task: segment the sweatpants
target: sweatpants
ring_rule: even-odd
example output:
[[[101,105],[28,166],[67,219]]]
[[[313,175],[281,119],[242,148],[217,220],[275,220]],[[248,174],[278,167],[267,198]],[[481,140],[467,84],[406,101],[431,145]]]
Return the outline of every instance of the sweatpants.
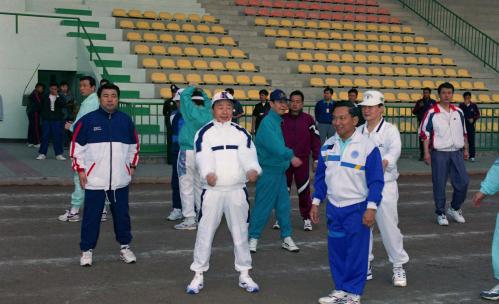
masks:
[[[317,126],[319,132],[320,140],[321,144],[323,144],[326,140],[334,135],[336,131],[335,130],[331,122],[326,124],[324,123],[318,123]]]
[[[370,229],[362,223],[363,216],[367,206],[367,201],[349,206],[338,208],[327,202],[326,212],[327,214],[328,236],[328,249],[331,274],[335,285],[335,289],[362,296],[365,285],[367,273],[369,248]]]
[[[33,113],[29,113],[28,116],[29,123],[28,128],[28,134],[27,138],[28,144],[31,144],[36,145],[41,143],[40,132],[40,122],[39,115],[38,111]]]
[[[259,239],[262,231],[267,223],[273,209],[275,209],[275,214],[280,226],[280,233],[282,239],[291,235],[291,225],[290,218],[291,214],[290,199],[286,181],[286,177],[284,173],[274,172],[264,167],[262,170],[262,174],[257,181],[256,186],[255,204],[251,212],[249,232],[249,238]]]
[[[72,194],[71,195],[71,206],[74,208],[79,208],[83,205],[85,196],[85,190],[81,188],[79,176],[77,172],[75,172],[73,178],[74,186],[74,190]]]
[[[83,218],[81,228],[81,233],[80,250],[85,251],[95,248],[98,240],[100,228],[102,212],[106,198],[110,201],[110,207],[113,219],[113,226],[117,242],[121,245],[126,245],[130,243],[132,239],[128,200],[129,198],[129,186],[126,187],[114,190],[93,190],[85,189],[85,207],[83,213]]]
[[[39,154],[43,154],[46,155],[47,153],[50,139],[52,138],[54,151],[56,156],[63,154],[62,137],[63,123],[62,121],[43,121],[42,126],[42,138],[41,145],[39,150]]]
[[[435,204],[435,211],[437,215],[445,214],[446,196],[446,186],[449,175],[454,190],[451,205],[454,210],[459,210],[464,202],[466,198],[468,188],[469,180],[464,161],[462,150],[450,152],[448,152],[433,150],[431,153],[431,165],[432,173],[433,193]]]
[[[215,233],[221,222],[222,216],[225,216],[226,221],[234,243],[235,269],[240,272],[251,269],[252,261],[248,243],[249,202],[246,188],[227,191],[222,191],[211,189],[206,189],[202,191],[201,200],[201,208],[199,213],[198,226],[195,246],[194,251],[194,260],[190,268],[194,272],[204,272],[208,270],[212,244]]]
[[[493,236],[492,249],[492,262],[493,266],[494,276],[496,280],[499,280],[499,213],[498,213],[496,218],[496,222],[495,231]]]
[[[200,205],[201,187],[199,174],[196,168],[195,153],[193,150],[180,150],[177,165],[179,180],[180,195],[182,208],[182,213],[185,218],[196,218],[196,211],[200,209]]]
[[[293,179],[294,178],[298,192],[299,200],[299,209],[303,220],[310,219],[310,212],[312,205],[312,201],[310,193],[309,167],[309,158],[308,157],[304,158],[300,158],[303,164],[299,167],[296,168],[291,165],[286,172],[287,181],[287,185],[288,189],[291,189]]]
[[[172,166],[171,186],[172,190],[172,208],[177,209],[182,209],[182,205],[181,201],[179,183],[179,179],[177,167],[178,158],[178,154],[176,154],[171,156]]]
[[[398,190],[398,186],[396,181],[385,182],[382,194],[382,200],[376,212],[376,225],[377,225],[381,235],[382,241],[390,261],[393,265],[393,267],[401,267],[409,261],[409,257],[403,246],[403,237],[398,225],[398,217],[397,206],[399,195]],[[369,250],[369,263],[375,258],[372,253],[373,237],[371,228],[371,233]]]

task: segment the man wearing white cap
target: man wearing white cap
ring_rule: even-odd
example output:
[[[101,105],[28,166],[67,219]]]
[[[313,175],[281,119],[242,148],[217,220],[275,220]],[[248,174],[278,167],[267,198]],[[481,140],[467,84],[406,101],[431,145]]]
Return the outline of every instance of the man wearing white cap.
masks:
[[[399,131],[395,126],[385,120],[383,116],[384,110],[384,96],[380,91],[370,90],[364,93],[362,102],[359,104],[362,108],[362,113],[367,122],[360,127],[360,129],[363,135],[367,138],[371,139],[379,149],[381,154],[383,164],[385,185],[382,194],[382,200],[376,214],[376,219],[383,243],[388,255],[390,261],[393,265],[393,274],[392,281],[394,286],[405,287],[407,284],[406,274],[403,265],[409,261],[409,257],[403,247],[403,237],[398,226],[398,218],[397,205],[399,196],[398,191],[397,179],[399,175],[397,168],[397,162],[401,153],[401,140]],[[369,264],[373,259],[372,250],[373,238],[371,229]],[[368,280],[373,279],[370,265],[367,277]]]
[[[259,164],[255,146],[252,141],[251,136],[246,130],[235,123],[231,123],[233,110],[233,96],[224,90],[213,97],[213,113],[214,119],[200,129],[196,134],[194,144],[196,162],[202,185],[201,204],[198,219],[198,228],[194,252],[194,260],[190,268],[196,274],[186,290],[190,294],[197,294],[204,286],[203,272],[208,270],[213,238],[223,215],[225,217],[234,242],[235,266],[236,271],[240,272],[239,281],[239,286],[249,292],[257,292],[259,287],[249,275],[252,261],[248,243],[249,202],[247,190],[245,185],[247,181],[255,182],[262,170]]]

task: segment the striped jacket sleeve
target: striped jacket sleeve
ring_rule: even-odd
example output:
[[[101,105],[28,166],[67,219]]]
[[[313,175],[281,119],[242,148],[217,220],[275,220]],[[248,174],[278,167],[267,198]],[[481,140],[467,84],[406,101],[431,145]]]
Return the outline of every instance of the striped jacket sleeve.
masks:
[[[86,126],[84,123],[84,118],[77,123],[73,134],[70,155],[72,159],[72,167],[73,171],[78,172],[85,172],[86,168],[85,167],[85,153],[87,149],[87,145]]]
[[[368,156],[366,160],[365,171],[366,179],[368,190],[367,200],[368,204],[367,208],[372,209],[377,209],[377,206],[381,203],[382,197],[382,193],[384,186],[384,175],[382,163],[381,156],[379,149],[375,147]]]
[[[323,158],[322,154],[319,151],[318,159],[318,163],[317,168],[315,173],[314,184],[313,204],[315,205],[319,205],[326,197],[327,191],[327,187],[325,179],[326,169],[326,165]]]
[[[136,167],[138,163],[139,159],[139,155],[140,147],[138,135],[134,124],[130,119],[129,135],[131,140],[131,144],[129,144],[128,155],[128,162],[131,168],[132,167]]]
[[[419,130],[419,135],[421,139],[426,140],[430,139],[432,131],[433,131],[433,126],[431,121],[433,117],[432,112],[433,114],[433,109],[429,109],[426,113],[421,123]]]

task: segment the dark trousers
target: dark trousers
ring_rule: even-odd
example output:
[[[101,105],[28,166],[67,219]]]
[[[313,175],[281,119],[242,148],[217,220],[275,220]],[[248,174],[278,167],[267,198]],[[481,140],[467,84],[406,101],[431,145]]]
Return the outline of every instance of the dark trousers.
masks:
[[[433,150],[431,153],[431,166],[432,172],[433,192],[436,210],[435,211],[437,215],[445,214],[446,195],[445,191],[448,178],[450,174],[451,183],[454,190],[451,205],[454,210],[459,210],[465,199],[466,198],[469,180],[464,161],[463,151],[446,152]]]
[[[40,144],[41,140],[40,139],[40,126],[39,113],[35,112],[33,113],[29,113],[28,116],[29,123],[28,128],[28,133],[27,140],[28,138],[28,143],[31,144],[35,145]]]
[[[419,144],[420,158],[421,159],[425,158],[424,157],[424,141],[423,141],[419,138],[419,134],[417,131],[417,136]],[[421,122],[419,119],[418,121],[418,126],[422,125],[421,124]]]
[[[466,125],[467,132],[467,136],[469,147],[469,157],[471,158],[475,158],[476,153],[475,140],[475,132],[476,134],[475,126],[474,124],[467,122]]]
[[[62,139],[63,121],[43,121],[42,126],[42,139],[40,148],[38,153],[46,155],[48,150],[49,142],[52,138],[55,155],[62,155],[63,153]]]
[[[130,243],[132,239],[128,200],[129,196],[129,186],[114,190],[93,190],[85,189],[85,196],[83,218],[81,228],[81,233],[80,250],[87,251],[96,247],[97,241],[99,236],[102,212],[106,198],[106,195],[110,203],[110,207],[113,219],[113,225],[116,239],[120,245],[126,245]]]
[[[291,189],[293,178],[293,176],[298,190],[299,200],[299,205],[300,213],[303,219],[309,219],[311,215],[309,215],[312,203],[310,192],[309,169],[309,158],[300,158],[303,163],[301,166],[296,168],[291,165],[286,172],[287,181],[287,185],[289,189]]]
[[[172,174],[171,178],[172,196],[172,207],[175,209],[182,209],[181,199],[180,194],[179,181],[177,165],[178,157],[178,153],[174,154],[172,154]]]

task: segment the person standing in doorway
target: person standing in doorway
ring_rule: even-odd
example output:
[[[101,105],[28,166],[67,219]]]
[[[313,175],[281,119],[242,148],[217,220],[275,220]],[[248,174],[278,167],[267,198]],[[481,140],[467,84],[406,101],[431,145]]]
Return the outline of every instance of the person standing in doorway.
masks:
[[[28,131],[28,147],[32,147],[39,148],[41,143],[40,128],[40,117],[41,107],[43,95],[45,89],[45,85],[41,83],[37,83],[32,93],[30,94],[26,110],[28,117],[29,122]]]

